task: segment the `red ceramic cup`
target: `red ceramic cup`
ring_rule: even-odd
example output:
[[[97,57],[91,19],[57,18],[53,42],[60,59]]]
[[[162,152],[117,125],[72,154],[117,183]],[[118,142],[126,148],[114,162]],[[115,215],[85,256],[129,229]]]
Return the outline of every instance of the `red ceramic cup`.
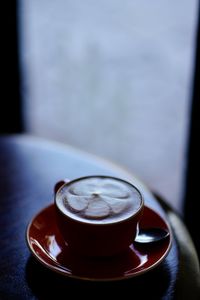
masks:
[[[88,176],[66,182],[65,180],[58,182],[55,186],[55,203],[58,226],[65,242],[71,250],[77,254],[85,256],[110,256],[115,255],[127,250],[133,241],[137,233],[138,224],[142,215],[144,204],[143,196],[136,186],[119,178],[108,176]]]

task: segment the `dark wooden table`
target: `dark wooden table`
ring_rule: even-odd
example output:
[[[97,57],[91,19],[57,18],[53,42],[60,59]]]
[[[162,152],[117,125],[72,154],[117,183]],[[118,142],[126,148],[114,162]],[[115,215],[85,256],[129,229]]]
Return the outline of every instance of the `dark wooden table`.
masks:
[[[0,137],[0,299],[68,299],[73,291],[75,297],[83,296],[88,298],[114,296],[130,297],[134,299],[200,299],[199,287],[200,283],[199,262],[191,239],[180,217],[162,200],[152,194],[135,176],[112,164],[96,157],[82,152],[70,147],[27,136],[18,136]],[[87,282],[67,278],[48,270],[33,258],[26,244],[25,235],[27,224],[39,210],[53,202],[53,185],[59,180],[65,178],[72,179],[78,177],[92,174],[113,175],[129,180],[138,185],[143,191],[146,203],[168,219],[172,227],[174,236],[172,247],[168,255],[158,267],[147,273],[134,278],[115,283]]]

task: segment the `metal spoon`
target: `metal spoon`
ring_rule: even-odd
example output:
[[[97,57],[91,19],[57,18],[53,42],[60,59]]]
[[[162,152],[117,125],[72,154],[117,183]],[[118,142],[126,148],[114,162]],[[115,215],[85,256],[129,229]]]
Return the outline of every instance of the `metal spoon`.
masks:
[[[164,229],[155,227],[156,228],[153,228],[139,229],[139,231],[134,241],[134,242],[139,243],[152,243],[160,241],[164,239],[169,236],[169,231],[168,231]]]

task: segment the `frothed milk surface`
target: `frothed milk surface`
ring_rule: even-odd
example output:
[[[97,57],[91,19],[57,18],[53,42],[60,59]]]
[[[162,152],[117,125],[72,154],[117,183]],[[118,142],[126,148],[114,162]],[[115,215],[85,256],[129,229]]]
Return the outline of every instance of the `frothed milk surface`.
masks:
[[[104,177],[88,177],[70,182],[59,189],[56,198],[57,205],[63,213],[73,219],[89,223],[104,224],[117,222],[128,218],[136,213],[140,207],[142,202],[142,197],[138,190],[134,186],[119,179]]]

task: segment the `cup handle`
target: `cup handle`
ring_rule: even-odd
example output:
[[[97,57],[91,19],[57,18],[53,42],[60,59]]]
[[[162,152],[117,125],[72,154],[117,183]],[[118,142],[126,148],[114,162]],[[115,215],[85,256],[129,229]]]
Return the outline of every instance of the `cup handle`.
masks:
[[[66,179],[61,180],[57,182],[54,186],[54,194],[56,194],[59,188],[64,184],[70,181],[70,180],[66,178]]]

